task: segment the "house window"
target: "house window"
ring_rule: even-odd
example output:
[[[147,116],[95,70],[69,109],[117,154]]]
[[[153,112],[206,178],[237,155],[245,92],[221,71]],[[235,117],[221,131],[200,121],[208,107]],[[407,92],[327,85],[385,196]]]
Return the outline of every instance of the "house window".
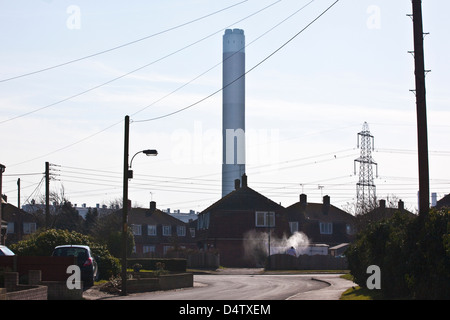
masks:
[[[210,214],[208,211],[207,213],[199,215],[198,219],[197,228],[198,230],[202,230],[207,229],[209,228]]]
[[[174,247],[170,246],[163,246],[163,254],[166,255],[168,251],[172,249]]]
[[[171,226],[169,225],[163,225],[163,236],[170,236],[172,235]]]
[[[143,248],[143,252],[144,254],[149,253],[153,254],[154,252],[155,254],[155,246],[153,245],[144,245]]]
[[[156,225],[148,225],[147,232],[149,236],[156,236],[157,234],[157,230]]]
[[[190,234],[192,238],[195,238],[195,228],[190,228],[189,231],[190,229]]]
[[[332,234],[333,232],[332,227],[332,223],[322,223],[321,221],[320,226],[320,234]]]
[[[273,212],[267,212],[257,211],[255,215],[255,223],[256,227],[275,227],[275,213]]]
[[[9,234],[13,234],[14,232],[14,222],[8,222],[7,227],[7,233]]]
[[[177,226],[177,236],[186,236],[186,227],[184,226]]]
[[[292,234],[299,231],[298,226],[298,221],[292,221],[294,222],[289,222],[290,231]]]
[[[24,234],[30,234],[36,232],[36,223],[32,222],[34,223],[23,223]]]
[[[142,227],[143,226],[139,225],[132,224],[131,226],[133,235],[137,235],[138,236],[142,235]]]

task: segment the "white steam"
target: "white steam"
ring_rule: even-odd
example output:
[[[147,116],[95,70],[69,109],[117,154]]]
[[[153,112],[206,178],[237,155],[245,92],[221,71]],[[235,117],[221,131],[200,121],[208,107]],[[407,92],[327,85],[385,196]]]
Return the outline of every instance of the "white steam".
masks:
[[[269,241],[270,243],[270,255],[287,253],[285,252],[292,247],[294,248],[297,256],[305,253],[308,248],[309,240],[305,234],[301,232],[296,232],[288,238],[284,237],[280,239],[271,234],[270,239],[268,232],[258,232],[254,230],[249,230],[244,236],[244,247],[247,258],[253,260],[258,264],[263,264],[265,260],[269,255]]]

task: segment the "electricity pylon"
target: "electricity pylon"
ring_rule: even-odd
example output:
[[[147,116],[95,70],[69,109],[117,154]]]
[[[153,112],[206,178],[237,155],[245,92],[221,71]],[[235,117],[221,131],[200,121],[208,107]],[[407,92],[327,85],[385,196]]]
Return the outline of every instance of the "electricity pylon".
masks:
[[[356,186],[357,197],[356,210],[356,215],[364,214],[376,207],[376,187],[374,182],[372,165],[376,165],[376,177],[378,177],[378,167],[376,162],[372,158],[372,152],[374,149],[374,138],[371,134],[367,122],[364,122],[362,131],[358,133],[358,139],[357,146],[361,149],[359,158],[354,160],[354,171],[356,175],[356,164],[358,161],[360,165],[359,172],[359,180]]]

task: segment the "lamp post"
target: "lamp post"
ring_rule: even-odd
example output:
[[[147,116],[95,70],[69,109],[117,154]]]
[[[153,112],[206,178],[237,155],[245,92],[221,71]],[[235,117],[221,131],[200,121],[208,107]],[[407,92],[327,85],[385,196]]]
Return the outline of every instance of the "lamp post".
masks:
[[[0,164],[0,245],[3,245],[3,232],[4,230],[1,228],[3,228],[2,219],[2,176],[5,171],[6,166],[5,166],[2,164]],[[6,234],[6,230],[5,230],[5,234]]]
[[[131,164],[135,156],[140,153],[144,153],[148,156],[155,156],[158,154],[156,150],[151,149],[143,150],[138,152],[132,157],[130,165],[128,164],[129,158],[129,118],[128,114],[125,118],[124,150],[124,156],[123,179],[123,212],[122,219],[123,217],[122,226],[122,272],[121,276],[122,280],[122,286],[121,295],[127,295],[127,244],[128,224],[127,226],[128,218],[128,209],[129,205],[128,196],[128,180],[133,178],[133,172],[131,169]]]

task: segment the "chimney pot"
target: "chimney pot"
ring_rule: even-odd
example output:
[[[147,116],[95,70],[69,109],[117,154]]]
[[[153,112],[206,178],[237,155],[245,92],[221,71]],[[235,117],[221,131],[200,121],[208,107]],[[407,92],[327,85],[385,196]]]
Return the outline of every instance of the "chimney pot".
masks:
[[[404,210],[404,202],[401,200],[399,200],[398,204],[398,208],[401,212],[402,211]]]
[[[384,209],[385,207],[386,209],[386,200],[383,199],[379,201],[379,207]]]
[[[247,176],[248,175],[244,174],[242,176],[242,187],[247,187]]]
[[[330,206],[330,197],[327,195],[323,197],[323,212],[324,214],[328,214]]]
[[[240,188],[240,180],[239,179],[235,179],[234,183],[235,181],[235,190],[241,189]]]
[[[153,212],[156,210],[156,203],[155,201],[151,201],[150,204],[150,211]]]

